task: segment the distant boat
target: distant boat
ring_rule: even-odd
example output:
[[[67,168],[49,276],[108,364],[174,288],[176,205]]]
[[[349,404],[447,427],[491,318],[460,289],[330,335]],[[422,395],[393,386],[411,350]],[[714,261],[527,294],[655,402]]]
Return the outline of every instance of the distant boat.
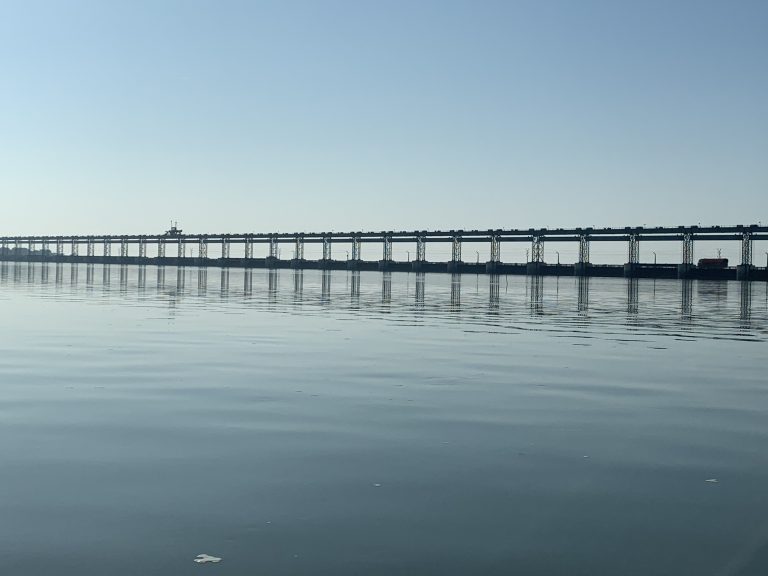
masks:
[[[179,236],[182,234],[182,230],[177,227],[177,221],[176,223],[172,223],[172,225],[169,230],[168,230],[163,234],[166,236]]]

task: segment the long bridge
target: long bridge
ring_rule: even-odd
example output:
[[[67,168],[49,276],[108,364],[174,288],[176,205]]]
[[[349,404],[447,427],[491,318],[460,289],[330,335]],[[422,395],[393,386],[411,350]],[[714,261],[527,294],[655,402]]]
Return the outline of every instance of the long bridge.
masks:
[[[402,270],[544,275],[609,276],[668,278],[768,279],[768,270],[753,265],[753,241],[768,240],[768,226],[754,225],[660,227],[452,230],[263,233],[185,234],[175,227],[159,235],[104,235],[0,236],[0,261],[17,261],[155,265],[376,270]],[[694,261],[694,242],[739,242],[741,249],[740,263],[729,268],[726,261],[714,259]],[[681,245],[681,262],[674,264],[642,263],[639,258],[640,242],[675,242]],[[590,245],[594,242],[624,243],[627,251],[626,263],[622,265],[595,264],[590,259]],[[545,242],[572,242],[578,244],[578,261],[572,264],[552,264],[544,261]],[[530,243],[530,256],[525,263],[502,262],[502,244]],[[463,262],[462,245],[468,244],[489,246],[490,259],[483,263]],[[451,259],[445,263],[427,260],[427,246],[436,243],[451,244]],[[392,248],[395,243],[408,243],[415,246],[415,260],[406,262],[393,260]],[[322,244],[322,258],[315,260],[304,259],[305,244]],[[364,244],[379,245],[381,259],[363,260],[361,251]],[[351,258],[340,260],[333,259],[334,244],[351,244]],[[253,257],[256,244],[267,244],[270,250],[265,258]],[[291,245],[292,259],[280,259],[280,245]],[[212,245],[220,246],[220,257],[208,258],[208,248]],[[187,257],[187,246],[197,246],[197,257]],[[232,245],[243,247],[238,252],[233,255]]]

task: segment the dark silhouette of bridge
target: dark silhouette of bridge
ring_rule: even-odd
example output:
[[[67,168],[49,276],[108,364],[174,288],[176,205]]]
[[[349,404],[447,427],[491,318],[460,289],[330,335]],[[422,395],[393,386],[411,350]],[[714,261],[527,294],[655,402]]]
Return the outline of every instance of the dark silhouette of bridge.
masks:
[[[768,279],[768,270],[753,265],[753,241],[768,240],[768,226],[752,225],[704,226],[545,229],[446,230],[328,232],[185,234],[175,227],[160,235],[106,235],[0,236],[0,260],[87,263],[150,264],[157,265],[373,270],[401,270],[543,275],[608,276],[671,278]],[[710,241],[740,242],[741,258],[737,266],[729,267],[725,261],[694,262],[694,243]],[[640,242],[677,242],[682,246],[681,262],[674,264],[642,263],[639,259]],[[624,243],[627,248],[627,259],[624,265],[597,264],[590,261],[590,247],[593,242]],[[572,264],[546,263],[544,255],[547,241],[578,243],[578,260]],[[530,243],[529,257],[525,263],[504,262],[501,256],[504,243]],[[483,263],[463,262],[462,247],[466,244],[484,244],[489,246],[490,259]],[[427,246],[438,243],[451,244],[451,260],[442,262],[427,260]],[[392,259],[392,246],[397,243],[408,243],[415,246],[415,260],[404,262]],[[315,260],[304,259],[305,244],[322,244],[322,258]],[[351,244],[351,258],[339,260],[333,258],[334,244]],[[363,245],[379,245],[381,259],[363,260],[362,253]],[[256,244],[268,244],[268,256],[260,258],[253,257]],[[291,259],[280,259],[282,244],[293,247]],[[221,257],[208,258],[209,245],[220,245]],[[188,246],[197,247],[197,257],[187,257]],[[154,247],[155,256],[150,254],[147,247]]]

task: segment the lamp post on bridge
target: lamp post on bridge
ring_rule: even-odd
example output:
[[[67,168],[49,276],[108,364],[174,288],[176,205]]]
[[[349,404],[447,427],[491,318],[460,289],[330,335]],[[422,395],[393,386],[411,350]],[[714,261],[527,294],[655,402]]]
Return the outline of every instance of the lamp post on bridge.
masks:
[[[528,263],[529,259],[529,249],[526,249],[526,263]]]
[[[557,259],[557,264],[559,267],[560,263],[560,255],[559,251],[556,251]]]
[[[479,251],[476,251],[477,259],[476,258],[476,262],[479,266]]]
[[[407,254],[407,261],[410,262],[410,252],[408,249]]]
[[[657,261],[657,256],[656,252],[653,252],[654,258],[654,265],[656,265]]]

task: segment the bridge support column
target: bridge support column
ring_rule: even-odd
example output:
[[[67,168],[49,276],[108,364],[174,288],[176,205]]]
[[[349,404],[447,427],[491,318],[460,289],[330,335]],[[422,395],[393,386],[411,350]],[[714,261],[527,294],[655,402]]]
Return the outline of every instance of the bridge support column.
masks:
[[[146,240],[143,236],[139,240],[138,246],[139,250],[139,254],[138,254],[140,259],[146,259]]]
[[[737,266],[736,270],[737,280],[747,280],[751,279],[753,266],[752,262],[753,250],[753,241],[751,232],[744,232],[742,236],[741,264]]]
[[[271,236],[269,242],[269,255],[266,259],[266,266],[269,268],[274,268],[278,266],[279,259],[278,257],[279,251],[278,240],[276,236]]]
[[[124,259],[128,257],[128,243],[127,241],[124,237],[122,240],[121,238],[120,249],[120,255],[121,259]]]
[[[486,264],[486,273],[491,274],[497,274],[500,263],[500,238],[496,235],[492,235],[490,239],[490,260]]]
[[[291,266],[292,268],[297,269],[303,268],[304,264],[304,240],[303,236],[296,236],[294,240],[295,247],[294,248],[294,258],[292,259]]]
[[[694,275],[695,269],[693,262],[694,256],[694,243],[692,234],[687,233],[683,235],[682,242],[682,262],[677,269],[677,276],[679,279],[690,278]]]
[[[426,237],[422,235],[418,235],[416,238],[416,257],[414,261],[411,266],[414,271],[419,271],[423,269],[426,261],[425,253],[426,251]]]
[[[228,260],[230,257],[230,240],[227,236],[222,239],[221,254],[221,260]]]
[[[347,269],[352,270],[359,270],[360,266],[361,256],[361,242],[359,236],[352,236],[352,250],[351,259],[347,263]]]
[[[158,242],[158,259],[162,259],[166,257],[166,247],[165,240],[163,239],[159,239]],[[105,242],[105,247],[106,249],[107,245]]]
[[[208,242],[207,237],[200,237],[198,244],[198,258],[202,260],[208,258]]]
[[[322,240],[323,248],[323,253],[322,258],[318,264],[320,269],[327,269],[331,268],[332,264],[332,237],[328,236],[324,236]]]
[[[95,253],[94,246],[94,242],[92,237],[88,237],[87,242],[87,248],[86,253],[88,258],[92,258],[93,257]]]
[[[460,272],[462,264],[461,256],[462,248],[461,236],[455,235],[452,239],[452,256],[451,260],[448,264],[448,272],[456,273]]]
[[[388,270],[391,268],[392,260],[392,240],[391,236],[385,235],[383,239],[383,249],[382,260],[378,264],[379,270]]]
[[[177,255],[178,259],[183,259],[185,256],[185,246],[182,240],[182,238],[179,238],[178,242],[177,251]],[[183,286],[183,281],[182,284]]]
[[[244,245],[244,257],[247,261],[253,258],[253,241],[250,235],[246,237]]]
[[[590,243],[588,235],[583,235],[579,237],[579,260],[574,266],[574,276],[589,276],[590,270]]]
[[[637,277],[638,273],[639,255],[639,238],[637,234],[630,234],[628,240],[628,261],[624,266],[624,278],[630,278]]]
[[[71,256],[77,257],[78,255],[79,244],[78,244],[77,240],[73,238],[71,241]]]
[[[545,266],[544,257],[544,238],[541,236],[532,236],[531,255],[531,261],[527,263],[526,270],[528,275],[541,275]]]

